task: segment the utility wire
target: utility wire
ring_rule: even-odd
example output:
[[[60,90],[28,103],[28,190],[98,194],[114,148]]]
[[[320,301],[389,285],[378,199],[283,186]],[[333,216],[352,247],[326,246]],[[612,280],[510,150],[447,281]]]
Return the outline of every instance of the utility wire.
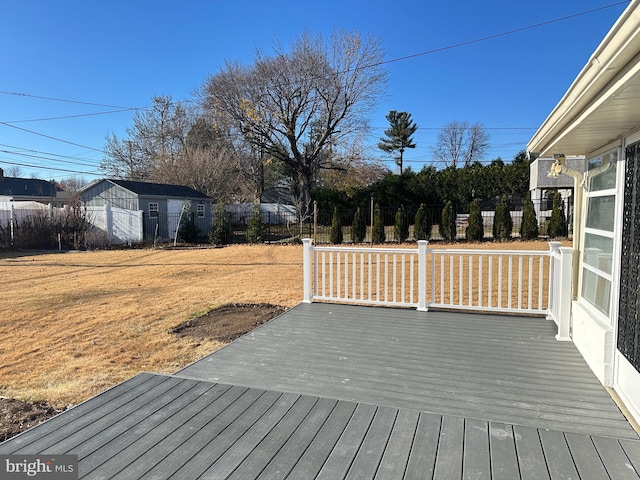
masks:
[[[103,149],[98,149],[84,145],[72,142],[62,139],[44,134],[13,125],[5,122],[0,122],[0,125],[5,125],[5,126],[13,128],[46,138],[75,146],[103,153],[105,153]]]

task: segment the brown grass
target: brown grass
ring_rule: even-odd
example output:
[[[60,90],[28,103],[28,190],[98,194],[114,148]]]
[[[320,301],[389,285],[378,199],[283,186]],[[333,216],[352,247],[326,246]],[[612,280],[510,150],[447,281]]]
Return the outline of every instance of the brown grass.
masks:
[[[302,246],[230,246],[222,249],[179,250],[131,250],[34,254],[6,254],[0,257],[0,289],[4,293],[0,308],[0,395],[28,400],[47,400],[58,406],[77,403],[142,371],[171,373],[221,347],[219,342],[179,338],[166,332],[180,323],[226,303],[268,303],[294,307],[302,298]],[[475,248],[548,249],[546,242],[515,242],[510,244],[477,244]]]

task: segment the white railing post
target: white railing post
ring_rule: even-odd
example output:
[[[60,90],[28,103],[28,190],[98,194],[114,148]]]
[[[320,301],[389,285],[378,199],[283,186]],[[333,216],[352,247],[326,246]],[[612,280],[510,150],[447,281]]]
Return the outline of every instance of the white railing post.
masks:
[[[571,313],[572,291],[573,252],[573,248],[569,247],[560,247],[561,263],[560,272],[555,272],[560,275],[559,280],[560,287],[558,292],[555,292],[556,298],[560,303],[559,307],[558,332],[555,338],[559,341],[571,341]]]
[[[560,274],[555,269],[556,263],[555,256],[559,254],[561,242],[554,241],[548,242],[550,247],[549,254],[549,274],[548,297],[548,312],[546,318],[549,320],[559,320],[556,318],[558,309],[556,303],[558,295],[555,289],[558,284],[556,281],[556,276]]]
[[[427,283],[426,279],[427,271],[427,246],[428,242],[425,240],[418,240],[418,245],[418,311],[428,311],[427,304],[427,294],[426,287]]]
[[[312,286],[312,275],[313,275],[311,258],[312,250],[312,239],[306,238],[302,240],[303,244],[303,303],[312,303],[313,298],[311,284]]]

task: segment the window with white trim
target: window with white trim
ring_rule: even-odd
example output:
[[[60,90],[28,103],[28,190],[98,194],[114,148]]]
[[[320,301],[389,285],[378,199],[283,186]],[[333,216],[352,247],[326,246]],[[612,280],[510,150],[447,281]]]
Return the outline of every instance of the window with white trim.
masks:
[[[607,317],[610,312],[615,226],[616,188],[618,150],[614,149],[594,158],[589,159],[586,180],[586,205],[583,250],[581,297]]]
[[[157,218],[158,217],[159,209],[158,203],[149,203],[149,217],[153,218]]]
[[[205,205],[203,204],[197,204],[197,217],[200,218],[204,218],[205,214]]]

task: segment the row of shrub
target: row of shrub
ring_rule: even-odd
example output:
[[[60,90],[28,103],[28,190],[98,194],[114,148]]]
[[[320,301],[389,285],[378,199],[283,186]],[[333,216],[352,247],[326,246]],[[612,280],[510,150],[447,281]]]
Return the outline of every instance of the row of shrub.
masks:
[[[492,241],[509,241],[512,237],[513,223],[506,195],[503,195],[495,210],[492,226]],[[553,201],[552,215],[547,226],[547,235],[553,238],[566,237],[568,233],[568,225],[560,192],[556,192]],[[485,227],[479,200],[471,201],[465,236],[468,241],[476,242],[485,240]],[[539,227],[534,205],[528,193],[524,202],[522,221],[519,231],[520,238],[524,240],[538,239]],[[445,241],[452,242],[457,240],[457,216],[451,201],[448,201],[442,210],[439,226],[439,234]],[[429,215],[424,204],[421,204],[413,218],[413,240],[430,240],[433,224],[433,217]],[[396,242],[407,242],[410,234],[410,223],[405,208],[401,207],[396,210],[393,238]],[[380,206],[376,204],[373,217],[372,243],[381,244],[387,242],[385,227],[382,217]],[[365,237],[367,225],[359,207],[354,214],[351,230],[352,243],[362,243]],[[331,227],[330,243],[337,244],[343,243],[344,238],[341,217],[337,208],[334,208]]]

